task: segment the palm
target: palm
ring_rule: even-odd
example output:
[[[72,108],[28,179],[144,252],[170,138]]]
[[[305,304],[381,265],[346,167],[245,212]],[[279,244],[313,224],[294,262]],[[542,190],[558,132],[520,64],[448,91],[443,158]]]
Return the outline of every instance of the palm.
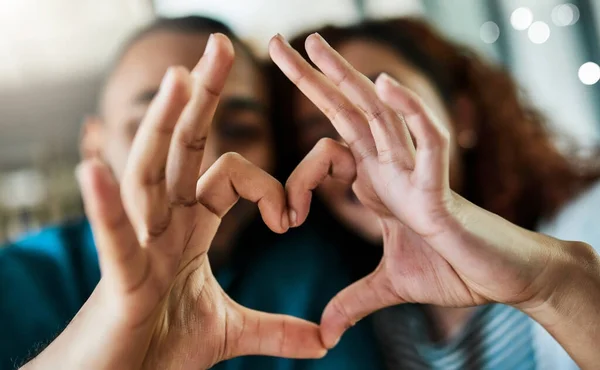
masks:
[[[212,275],[208,266],[207,262],[198,261],[199,265],[182,272],[176,279],[171,292],[157,321],[156,326],[145,363],[147,368],[161,368],[200,369],[209,368],[218,362],[227,358],[228,298],[222,291]]]
[[[425,303],[453,307],[471,306],[476,304],[475,299],[481,301],[480,297],[476,298],[454,268],[418,235],[411,230],[403,226],[399,226],[395,230],[386,235],[384,241],[384,258],[382,263],[391,283],[398,302],[419,303]]]

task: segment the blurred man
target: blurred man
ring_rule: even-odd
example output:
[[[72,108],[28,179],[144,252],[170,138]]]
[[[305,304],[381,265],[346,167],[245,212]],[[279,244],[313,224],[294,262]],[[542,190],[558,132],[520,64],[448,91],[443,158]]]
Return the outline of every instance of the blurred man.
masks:
[[[269,103],[266,78],[259,63],[248,48],[224,25],[216,21],[200,17],[188,17],[173,19],[159,19],[139,32],[126,44],[111,70],[104,87],[97,115],[86,120],[80,148],[84,157],[97,156],[107,163],[118,179],[122,177],[134,135],[169,66],[180,65],[191,70],[203,53],[210,34],[217,32],[227,35],[234,43],[236,57],[222,95],[205,150],[204,161],[210,164],[225,152],[237,152],[269,173],[274,169],[273,137],[268,116]],[[0,250],[0,290],[2,297],[0,308],[0,369],[8,368],[34,354],[57,335],[84,303],[99,280],[100,274],[94,241],[87,219],[72,223],[46,229],[37,234],[28,236],[12,245]],[[216,270],[225,264],[240,233],[254,217],[255,207],[250,203],[239,202],[225,218],[211,248],[211,263]]]

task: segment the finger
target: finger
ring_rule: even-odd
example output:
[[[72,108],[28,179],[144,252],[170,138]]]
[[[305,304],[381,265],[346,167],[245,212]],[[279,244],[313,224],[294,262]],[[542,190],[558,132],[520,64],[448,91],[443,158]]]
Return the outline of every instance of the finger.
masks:
[[[188,206],[196,203],[196,183],[198,179],[208,133],[218,104],[219,98],[234,60],[234,50],[231,42],[224,34],[212,34],[209,39],[204,54],[195,68],[192,72],[192,94],[189,102],[183,111],[175,128],[168,156],[167,171],[167,190],[170,202],[174,206]]]
[[[370,125],[377,149],[380,162],[398,164],[403,168],[412,169],[414,165],[414,148],[407,129],[399,116],[379,99],[375,91],[374,85],[369,79],[354,68],[318,34],[312,34],[306,40],[306,50],[310,58],[315,64],[365,115]]]
[[[417,145],[415,168],[413,175],[417,183],[428,189],[448,188],[449,184],[449,137],[448,130],[431,114],[418,96],[413,92],[399,84],[386,74],[382,74],[376,81],[377,93],[380,98],[400,115],[404,116],[409,129],[415,138]]]
[[[228,341],[228,350],[226,354],[227,358],[251,355],[262,355],[289,358],[323,358],[327,352],[321,341],[319,328],[316,324],[300,319],[285,315],[271,314],[250,310],[231,301],[231,307],[228,311],[228,331],[227,335]]]
[[[356,179],[356,167],[353,155],[347,147],[336,141],[328,138],[324,138],[319,141],[311,151],[301,162],[291,174],[286,184],[286,189],[290,219],[290,226],[296,227],[302,224],[308,216],[312,194],[312,190],[316,189],[325,179],[329,177],[350,184]]]
[[[352,151],[358,162],[368,158],[372,159],[376,158],[376,148],[370,129],[362,112],[357,108],[326,77],[315,69],[278,34],[269,42],[269,52],[272,59],[282,71],[300,90],[309,99],[325,114]]]
[[[198,182],[196,191],[198,202],[216,215],[222,218],[237,201],[240,197],[258,204],[259,210],[266,225],[275,232],[280,233],[286,232],[289,227],[289,222],[286,204],[285,192],[281,184],[274,178],[236,153],[225,153],[203,175]]]
[[[113,288],[129,291],[135,290],[147,276],[149,264],[146,253],[140,248],[134,231],[129,221],[121,202],[119,187],[108,168],[96,159],[82,163],[78,169],[78,176],[85,205],[86,213],[90,221],[98,250],[99,258],[103,279],[111,282]]]
[[[380,265],[377,270],[346,288],[337,294],[328,304],[323,313],[321,321],[321,333],[323,342],[326,348],[332,348],[337,344],[343,333],[357,322],[369,314],[386,307],[401,303],[390,282],[385,276]]]
[[[189,80],[189,74],[183,67],[172,67],[167,71],[157,95],[153,100],[134,140],[122,183],[122,198],[129,217],[143,246],[152,238],[157,237],[162,234],[169,224],[171,215],[164,182],[168,153],[173,130],[180,115],[188,101],[190,93]]]

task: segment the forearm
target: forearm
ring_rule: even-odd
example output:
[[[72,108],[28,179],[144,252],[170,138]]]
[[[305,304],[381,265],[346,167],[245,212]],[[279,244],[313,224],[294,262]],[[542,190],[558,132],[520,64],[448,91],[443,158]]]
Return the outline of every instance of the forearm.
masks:
[[[102,280],[87,301],[64,331],[41,353],[22,367],[21,370],[54,369],[133,369],[140,368],[147,348],[152,329],[144,325],[134,328],[129,328],[122,324],[122,319],[107,303],[107,298],[102,296]]]
[[[462,231],[439,234],[438,244],[460,253],[448,253],[448,259],[457,258],[468,261],[470,266],[478,266],[477,261],[492,260],[491,273],[493,280],[477,279],[487,286],[496,287],[484,293],[493,301],[508,304],[520,309],[542,325],[567,351],[582,368],[597,368],[600,361],[600,279],[600,257],[590,246],[584,243],[563,241],[523,229],[457,196],[452,213],[455,217],[446,229]],[[474,276],[481,271],[475,267],[469,272]],[[495,295],[495,291],[502,291],[502,295]]]
[[[517,276],[528,283],[498,301],[502,303],[513,305],[527,314],[542,325],[567,351],[582,368],[596,368],[600,362],[600,285],[600,256],[586,243],[561,241],[548,236],[523,229],[493,214],[460,199],[457,208],[457,214],[461,216],[455,227],[461,228],[465,232],[452,234],[457,236],[453,243],[472,243],[478,247],[469,251],[474,254],[484,253],[476,258],[493,258],[496,262],[497,270],[494,275],[498,283],[503,284],[503,276]],[[505,251],[496,255],[489,251]]]

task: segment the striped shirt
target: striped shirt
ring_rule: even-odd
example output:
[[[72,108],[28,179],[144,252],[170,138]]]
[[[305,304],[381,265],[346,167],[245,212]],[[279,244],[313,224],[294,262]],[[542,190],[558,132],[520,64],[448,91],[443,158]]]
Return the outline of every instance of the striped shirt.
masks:
[[[479,308],[459,335],[444,343],[434,343],[428,337],[428,321],[420,305],[403,305],[387,308],[375,314],[374,319],[375,331],[379,339],[387,369],[426,370],[494,370],[507,369],[530,370],[542,369],[537,366],[534,344],[534,322],[523,313],[511,307],[497,304],[493,304]]]

